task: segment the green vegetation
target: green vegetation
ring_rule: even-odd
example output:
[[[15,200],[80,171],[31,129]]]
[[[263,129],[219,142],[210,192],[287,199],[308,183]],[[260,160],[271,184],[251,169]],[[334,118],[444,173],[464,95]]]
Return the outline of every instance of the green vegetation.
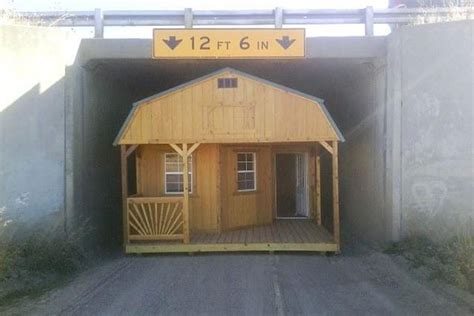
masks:
[[[26,296],[36,296],[51,288],[63,283],[73,275],[85,267],[88,261],[86,254],[81,244],[86,232],[82,229],[78,229],[65,235],[61,214],[57,213],[48,216],[40,221],[30,223],[23,220],[13,220],[0,217],[0,306],[8,304],[17,299]]]
[[[430,276],[434,279],[438,279],[474,293],[474,231],[471,221],[464,229],[454,237],[448,240],[442,241],[433,241],[426,237],[421,235],[409,237],[402,241],[392,245],[385,251],[388,253],[401,255],[407,259],[415,268],[424,267],[430,271]]]

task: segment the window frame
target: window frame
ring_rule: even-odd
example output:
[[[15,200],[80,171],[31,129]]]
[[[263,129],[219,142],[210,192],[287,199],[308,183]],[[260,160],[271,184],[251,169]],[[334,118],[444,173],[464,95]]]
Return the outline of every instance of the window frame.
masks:
[[[220,89],[234,89],[238,88],[238,78],[236,77],[223,77],[217,79],[217,88]]]
[[[178,153],[174,152],[167,152],[163,154],[164,160],[164,167],[163,171],[164,175],[164,191],[166,195],[183,195],[184,193],[184,176],[183,171],[167,171],[167,156],[171,155],[175,155],[180,159],[182,160],[182,158]],[[182,175],[183,177],[183,191],[177,192],[172,192],[168,191],[167,184],[168,184],[167,179],[167,175]],[[193,155],[188,156],[189,160],[190,158],[189,165],[188,175],[190,175],[190,180],[188,184],[189,186],[189,194],[193,194],[193,185],[194,181],[193,172]]]
[[[254,151],[239,151],[237,152],[236,153],[236,166],[236,186],[237,192],[241,193],[250,192],[256,192],[257,190],[257,153]],[[252,189],[239,189],[239,184],[238,175],[242,173],[253,173],[253,181],[254,185]],[[244,155],[251,154],[252,158],[253,170],[239,170],[239,162],[238,158],[239,154],[246,154]]]

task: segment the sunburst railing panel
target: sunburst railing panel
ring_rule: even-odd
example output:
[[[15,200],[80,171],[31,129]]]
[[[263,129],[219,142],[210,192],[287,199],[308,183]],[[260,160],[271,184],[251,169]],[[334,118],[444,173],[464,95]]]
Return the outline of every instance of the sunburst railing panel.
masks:
[[[129,197],[127,201],[129,240],[184,240],[183,204],[182,197]]]

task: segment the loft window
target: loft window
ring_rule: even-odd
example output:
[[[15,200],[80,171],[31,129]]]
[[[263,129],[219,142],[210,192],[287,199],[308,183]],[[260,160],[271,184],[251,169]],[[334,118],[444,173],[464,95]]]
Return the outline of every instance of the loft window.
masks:
[[[184,192],[183,177],[183,162],[182,158],[179,154],[175,153],[165,153],[165,194],[181,194]],[[192,193],[192,177],[192,156],[188,156],[188,173],[189,193]]]
[[[256,191],[256,152],[238,152],[237,155],[237,190],[241,192]]]
[[[218,88],[237,88],[237,78],[218,78]]]

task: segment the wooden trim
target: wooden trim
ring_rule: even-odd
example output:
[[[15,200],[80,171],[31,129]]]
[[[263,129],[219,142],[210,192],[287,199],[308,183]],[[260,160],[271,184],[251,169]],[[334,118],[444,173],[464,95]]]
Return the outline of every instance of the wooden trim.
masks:
[[[320,157],[321,156],[317,155],[315,161],[316,159],[316,188],[315,192],[316,196],[315,203],[316,201],[316,220],[318,225],[322,224],[321,203],[321,174]]]
[[[299,143],[302,144],[308,144],[316,142],[337,140],[337,138],[328,138],[326,137],[322,139],[316,138],[296,138],[286,139],[252,138],[236,138],[231,140],[223,138],[217,138],[199,139],[152,139],[145,142],[140,142],[139,145],[167,145],[179,143],[181,141],[185,141],[188,143],[213,144],[217,144],[233,146],[238,145],[251,144],[255,147],[260,145],[264,146],[273,145],[286,145]],[[129,145],[135,144],[138,142],[130,140],[121,142],[120,144]]]
[[[321,146],[323,147],[332,155],[334,155],[334,151],[332,147],[325,141],[319,141],[319,144],[323,145]],[[333,143],[335,143],[334,141]]]
[[[130,202],[143,203],[157,202],[155,203],[173,203],[180,202],[182,201],[182,197],[128,197],[128,199],[126,199]]]
[[[131,240],[156,240],[182,240],[184,236],[182,234],[170,235],[166,235],[161,234],[157,235],[133,235],[128,238]]]
[[[136,181],[136,189],[137,195],[141,194],[143,192],[141,182],[142,177],[141,172],[141,159],[140,155],[139,150],[138,148],[137,151],[135,155],[135,163]]]
[[[335,252],[339,251],[336,243],[243,243],[229,244],[225,243],[219,244],[177,244],[153,244],[149,245],[131,244],[126,245],[126,253],[178,253],[201,252],[226,252],[257,251],[288,251]]]
[[[234,190],[232,193],[233,196],[255,194],[260,194],[265,191],[260,190],[252,190],[242,191]]]
[[[127,199],[128,195],[128,171],[126,149],[126,145],[120,145],[121,153],[121,178],[122,200],[122,212],[123,220],[122,218],[123,226],[123,242],[124,246],[129,243],[129,237],[128,239],[129,234],[128,213]]]
[[[339,215],[340,217],[339,210],[339,186],[338,163],[338,145],[337,141],[333,141],[333,147],[334,153],[332,159],[332,166],[333,202],[333,219],[334,235],[334,239],[338,247],[337,252],[340,252],[340,220]]]
[[[222,167],[223,161],[222,163],[223,150],[222,145],[217,145],[218,162],[216,175],[217,177],[216,183],[217,199],[217,230],[220,234],[222,231],[222,217],[223,209],[224,201],[223,203],[222,184],[222,173],[223,165]]]
[[[194,143],[189,149],[187,153],[187,156],[190,156],[197,148],[198,146],[199,148],[200,143]]]
[[[188,144],[184,143],[182,148],[183,172],[183,198],[184,196],[183,203],[183,224],[184,238],[183,240],[185,244],[188,244],[190,240],[189,223],[189,188],[188,169],[188,165],[187,161],[188,155]]]
[[[182,157],[184,157],[184,153],[182,149],[181,148],[180,149],[178,145],[170,143],[169,145]]]
[[[138,147],[140,145],[136,144],[134,144],[130,146],[126,151],[126,157],[130,156]]]
[[[235,147],[235,145],[230,145],[233,147],[232,150],[234,153],[243,152],[253,152],[257,153],[261,151],[265,146],[269,147],[271,146],[266,146],[268,145],[257,147],[252,145],[246,146],[241,146],[239,143],[238,147]],[[228,146],[225,144],[223,144],[223,146]]]

